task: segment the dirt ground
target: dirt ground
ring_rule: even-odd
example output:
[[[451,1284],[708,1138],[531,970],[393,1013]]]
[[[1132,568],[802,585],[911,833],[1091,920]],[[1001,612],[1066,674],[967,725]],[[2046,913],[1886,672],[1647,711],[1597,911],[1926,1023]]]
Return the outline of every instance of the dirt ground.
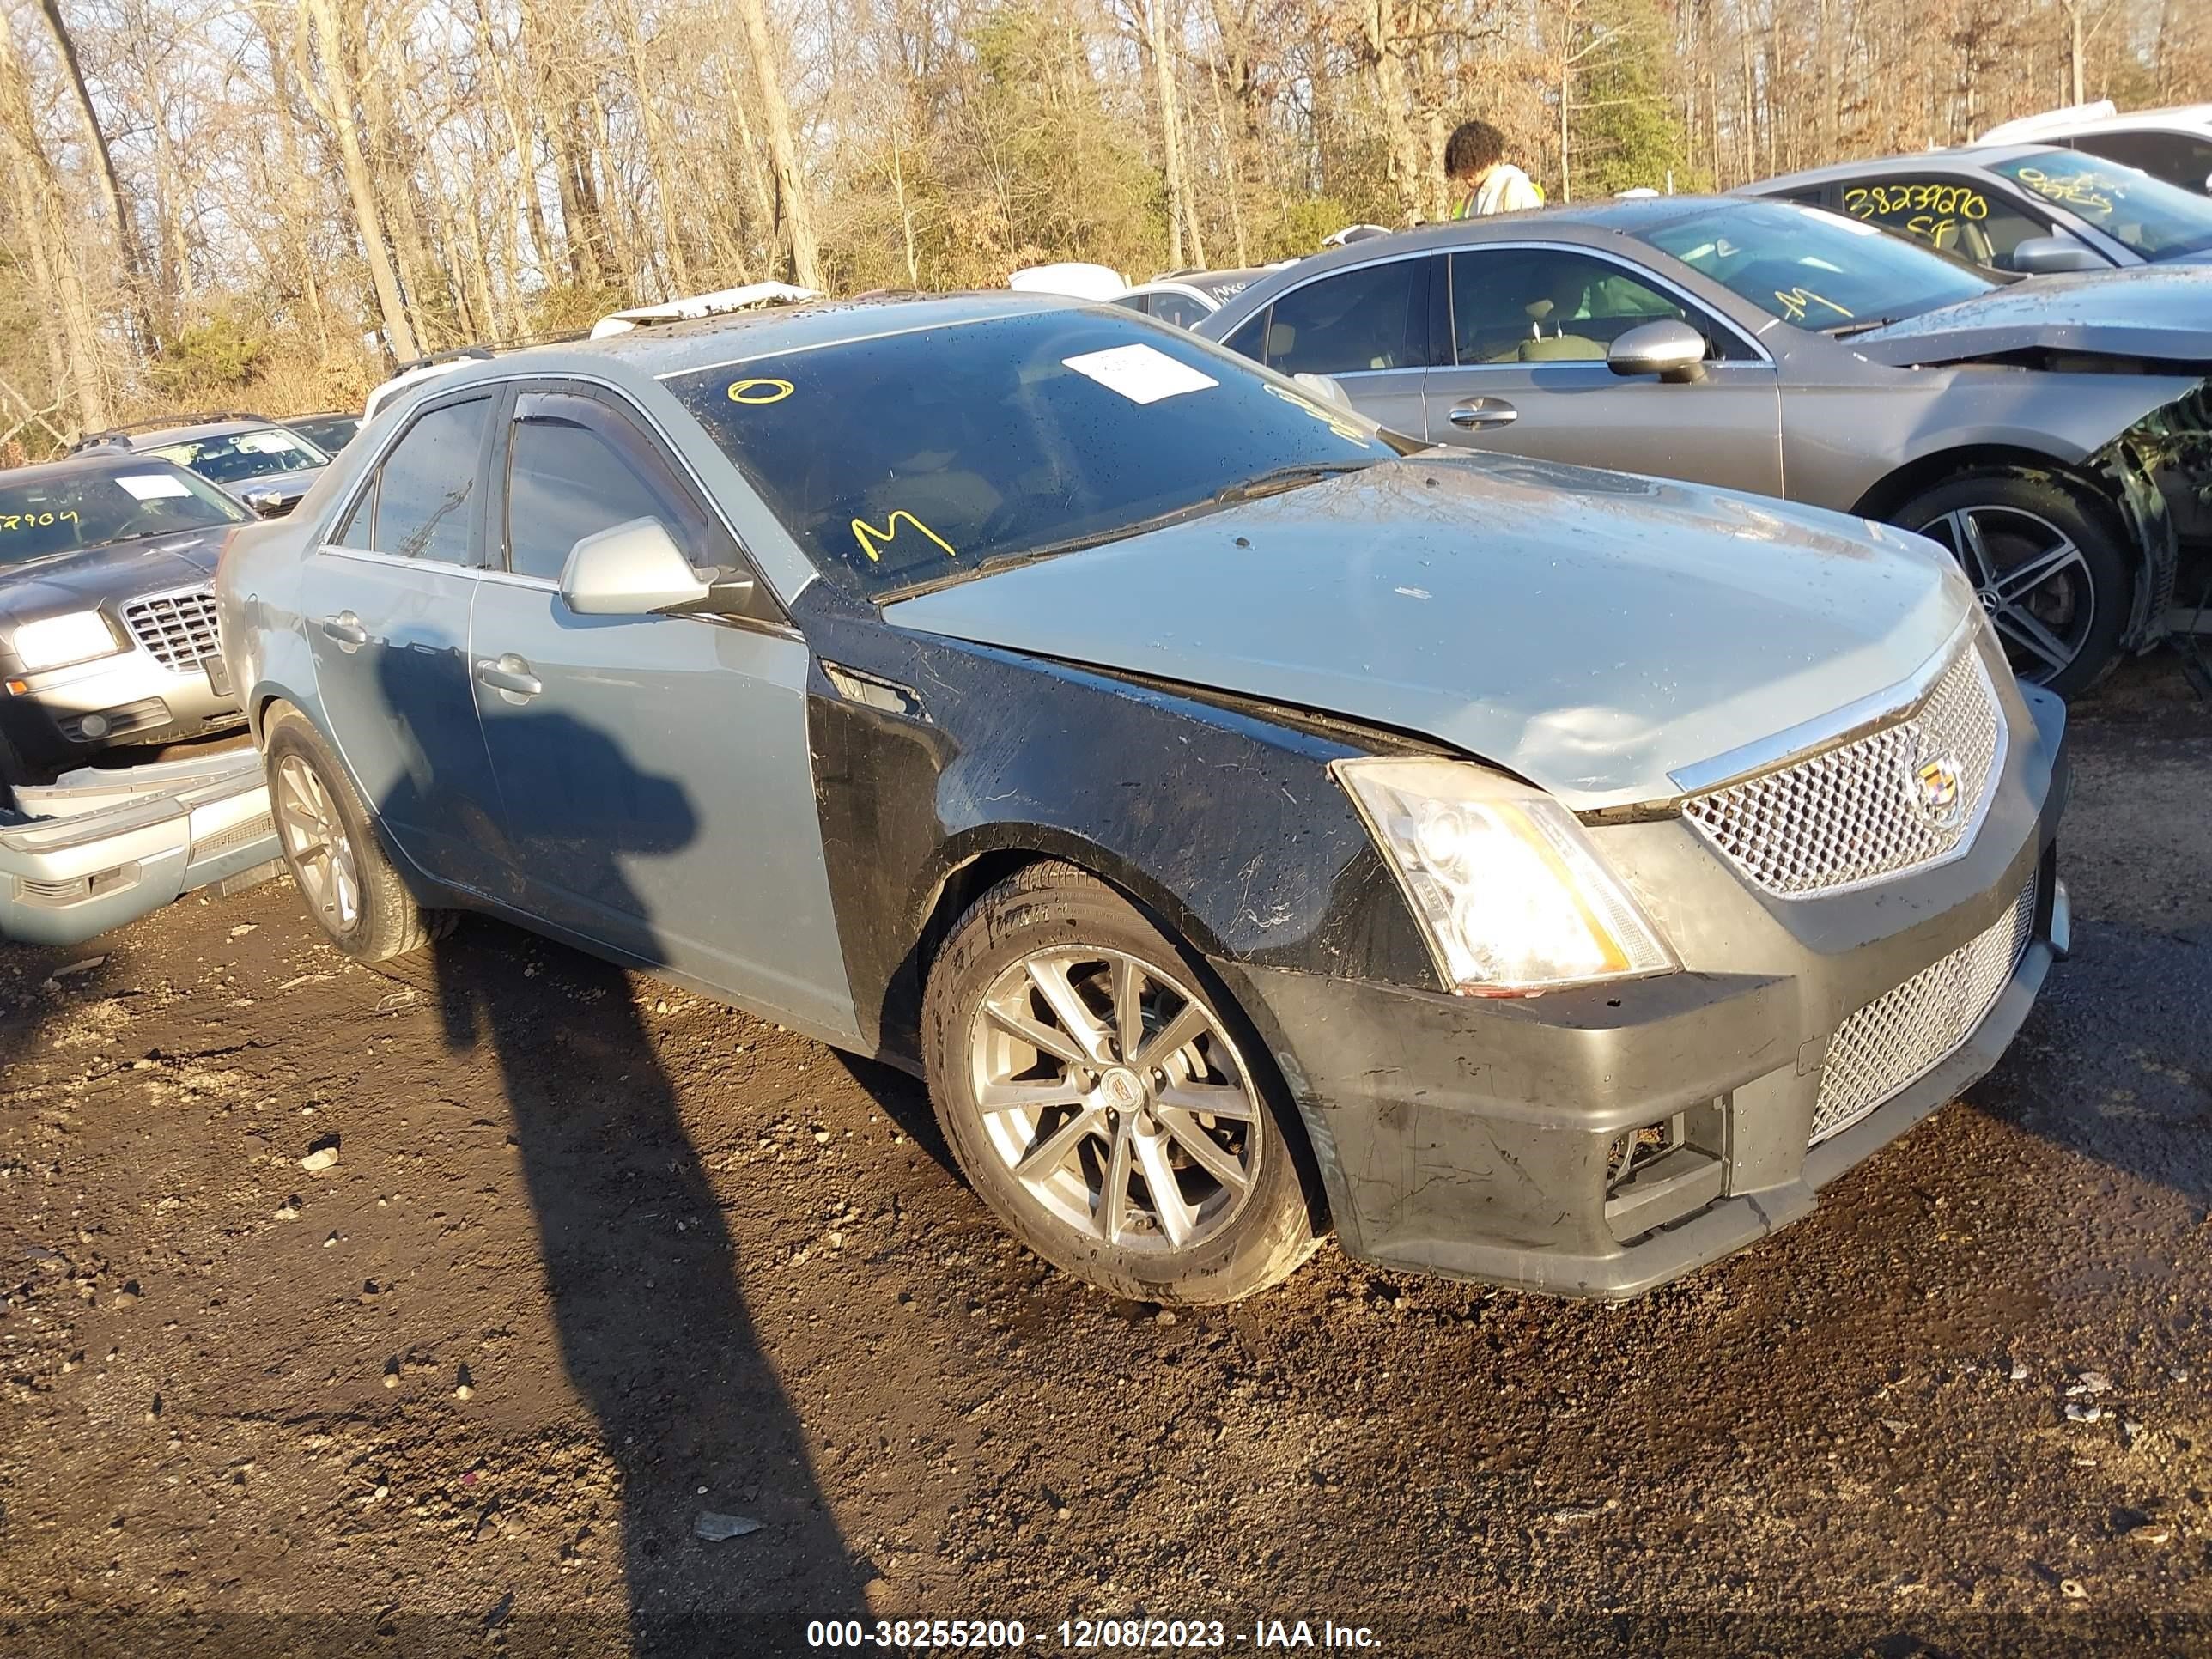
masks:
[[[1814,1216],[1756,1249],[1626,1308],[1572,1304],[1366,1270],[1328,1248],[1284,1289],[1200,1316],[1109,1302],[1013,1247],[951,1171],[916,1085],[768,1025],[491,923],[471,923],[402,981],[349,967],[317,939],[288,884],[178,906],[77,951],[0,951],[0,1651],[774,1654],[804,1650],[814,1620],[1021,1619],[1032,1650],[1088,1651],[1066,1619],[1219,1620],[1224,1650],[1263,1650],[1270,1620],[1366,1628],[1370,1652],[2212,1653],[2212,714],[2162,659],[2130,667],[2075,713],[2076,791],[2061,855],[2075,901],[2075,951],[1996,1074],[1832,1190]],[[704,1514],[757,1521],[743,1536],[702,1539]]]

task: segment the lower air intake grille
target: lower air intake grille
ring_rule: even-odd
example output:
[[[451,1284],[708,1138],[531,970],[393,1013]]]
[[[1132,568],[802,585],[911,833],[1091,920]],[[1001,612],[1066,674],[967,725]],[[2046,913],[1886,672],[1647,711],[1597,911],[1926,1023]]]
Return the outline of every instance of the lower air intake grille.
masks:
[[[1931,1070],[1959,1048],[1981,1021],[2013,973],[2033,933],[2038,885],[2033,878],[2008,912],[1993,927],[1848,1018],[1831,1043],[1822,1077],[1810,1140],[1815,1145],[1851,1126]]]

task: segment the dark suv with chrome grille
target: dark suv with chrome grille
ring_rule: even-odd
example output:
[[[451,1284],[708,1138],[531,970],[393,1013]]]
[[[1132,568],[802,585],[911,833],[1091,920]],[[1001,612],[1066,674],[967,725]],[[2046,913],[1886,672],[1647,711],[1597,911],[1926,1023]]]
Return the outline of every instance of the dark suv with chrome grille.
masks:
[[[227,495],[191,471],[154,457],[105,453],[0,472],[0,786],[36,779],[109,745],[171,741],[241,725],[236,702],[202,666],[217,651],[210,582],[222,541],[252,516]]]

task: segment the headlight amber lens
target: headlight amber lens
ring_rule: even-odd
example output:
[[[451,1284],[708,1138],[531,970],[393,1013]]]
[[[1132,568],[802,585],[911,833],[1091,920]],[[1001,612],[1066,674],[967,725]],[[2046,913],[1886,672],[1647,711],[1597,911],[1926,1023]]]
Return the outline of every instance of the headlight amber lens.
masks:
[[[1337,762],[1332,769],[1352,798],[1414,906],[1448,981],[1464,994],[1516,995],[1671,970],[1676,960],[1633,898],[1599,859],[1574,817],[1545,793],[1468,763],[1426,759],[1375,759]]]
[[[25,671],[34,672],[62,666],[114,653],[124,647],[104,617],[96,612],[87,611],[45,618],[19,626],[13,633],[11,644]]]

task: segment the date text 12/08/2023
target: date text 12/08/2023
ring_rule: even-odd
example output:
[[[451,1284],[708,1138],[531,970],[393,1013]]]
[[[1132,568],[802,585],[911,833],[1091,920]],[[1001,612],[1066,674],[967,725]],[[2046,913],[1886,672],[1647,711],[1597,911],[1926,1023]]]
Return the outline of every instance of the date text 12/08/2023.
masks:
[[[1249,1629],[1218,1620],[1173,1620],[1132,1616],[1121,1619],[1061,1620],[1035,1633],[1036,1644],[1047,1645],[1057,1633],[1059,1650],[1068,1652],[1167,1651],[1232,1650],[1323,1650],[1379,1652],[1383,1641],[1371,1627],[1322,1620],[1253,1619]],[[815,1620],[806,1626],[807,1644],[816,1649],[1012,1650],[1030,1644],[1031,1634],[1019,1620]]]

